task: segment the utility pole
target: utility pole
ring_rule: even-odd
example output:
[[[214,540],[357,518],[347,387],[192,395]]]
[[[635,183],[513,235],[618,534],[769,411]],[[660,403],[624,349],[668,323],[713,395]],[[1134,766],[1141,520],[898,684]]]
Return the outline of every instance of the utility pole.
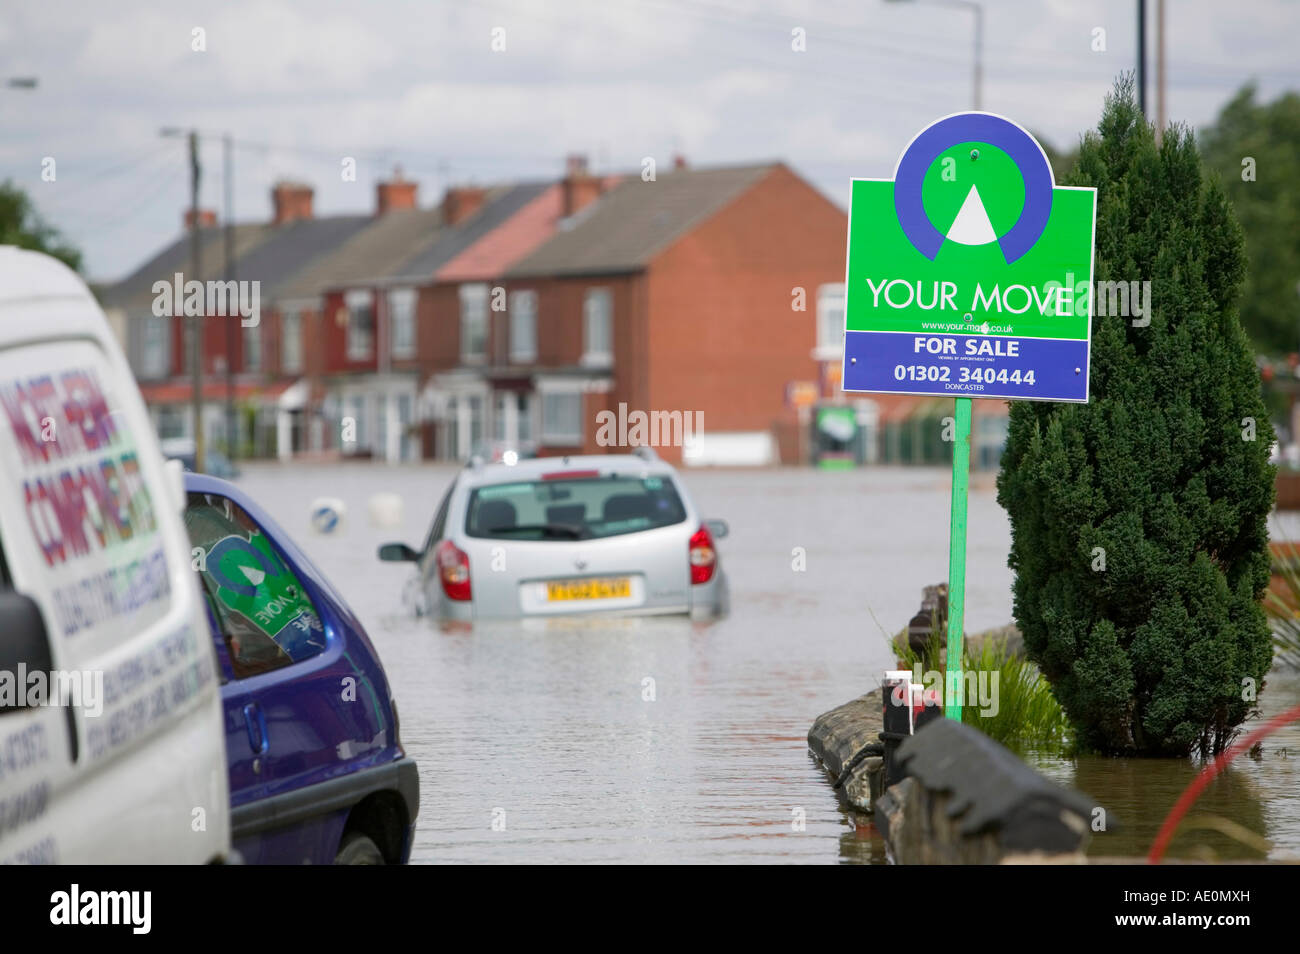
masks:
[[[225,279],[232,284],[235,280],[233,189],[233,139],[228,133],[223,136],[223,176],[225,225],[224,232]],[[227,316],[226,355],[226,418],[227,452],[229,459],[233,462],[237,455],[238,432],[235,405],[234,365],[237,348],[237,334],[234,316]],[[253,333],[260,333],[260,329],[255,328]]]
[[[1137,74],[1138,105],[1143,117],[1147,118],[1146,96],[1146,0],[1138,0],[1137,7],[1137,54],[1136,58]]]
[[[206,311],[206,294],[199,314],[192,322],[190,348],[195,456],[194,467],[196,472],[203,472],[205,468],[205,445],[202,416],[202,335],[204,315]],[[191,232],[191,273],[189,280],[199,282],[202,288],[199,195],[200,168],[197,131],[191,130],[188,136],[191,172],[190,228]]]
[[[976,0],[931,0],[933,4],[969,10],[974,16],[974,53],[972,110],[981,111],[983,107],[982,89],[983,85],[983,34],[984,30],[982,5]],[[886,2],[900,3],[911,2],[911,0],[886,0]]]
[[[1156,51],[1156,128],[1155,133],[1157,145],[1161,142],[1162,133],[1167,121],[1166,110],[1166,69],[1165,46],[1165,0],[1157,0],[1156,11],[1156,33],[1155,37]]]

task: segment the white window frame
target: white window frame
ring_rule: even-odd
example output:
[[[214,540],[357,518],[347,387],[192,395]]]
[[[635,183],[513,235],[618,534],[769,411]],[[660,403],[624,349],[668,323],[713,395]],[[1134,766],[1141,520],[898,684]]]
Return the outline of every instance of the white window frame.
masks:
[[[154,316],[145,316],[138,320],[137,326],[140,330],[140,369],[142,378],[149,379],[165,377],[169,371],[173,319]]]
[[[583,300],[583,353],[580,363],[586,366],[598,366],[605,367],[613,364],[613,336],[614,332],[613,299],[612,291],[607,285],[587,288]],[[593,339],[597,336],[593,333],[595,319],[602,316],[597,313],[596,303],[602,300],[607,304],[603,316],[605,323],[605,348],[601,351],[593,347]]]
[[[566,446],[583,446],[585,439],[584,400],[584,390],[579,384],[569,387],[550,387],[539,390],[539,442],[543,445]],[[548,430],[547,412],[547,402],[557,397],[575,397],[578,403],[576,418],[577,429],[573,432],[553,431]]]
[[[417,323],[416,319],[417,299],[416,289],[407,287],[390,289],[388,293],[389,332],[391,343],[390,353],[392,358],[403,359],[415,357],[417,349],[416,345]],[[404,328],[404,332],[399,335],[399,328]]]
[[[256,325],[243,326],[241,338],[243,363],[243,371],[248,372],[259,372],[263,370],[264,360],[262,331],[260,323]]]
[[[345,355],[349,361],[371,360],[375,353],[376,319],[373,293],[368,289],[359,289],[346,292],[344,299],[347,312]],[[363,310],[369,313],[370,318],[368,338],[362,336],[359,329],[354,327],[354,320]]]
[[[466,283],[460,285],[458,292],[460,307],[460,359],[463,364],[481,364],[486,362],[489,332],[488,287],[487,283]],[[471,338],[472,324],[479,324],[481,328],[481,349],[471,352],[468,347]]]
[[[524,289],[511,292],[510,296],[509,349],[509,360],[515,363],[531,363],[537,361],[537,332],[538,298],[536,290]],[[521,334],[524,326],[520,323],[522,318],[528,318],[527,335]],[[521,346],[521,341],[527,341],[527,347]],[[525,307],[524,302],[530,303]]]
[[[286,373],[293,373],[302,371],[302,312],[296,309],[285,311],[281,317],[281,370]]]
[[[823,284],[818,287],[816,295],[816,341],[813,357],[818,360],[839,360],[843,358],[845,337],[845,286],[843,282]]]

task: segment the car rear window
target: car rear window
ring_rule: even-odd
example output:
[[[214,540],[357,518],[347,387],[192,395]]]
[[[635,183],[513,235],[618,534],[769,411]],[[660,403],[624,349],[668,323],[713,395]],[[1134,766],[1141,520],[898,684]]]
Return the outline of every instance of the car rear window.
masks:
[[[241,679],[314,656],[326,648],[323,625],[302,584],[252,517],[234,501],[220,495],[190,492],[184,517],[200,580],[227,647],[234,674]]]
[[[565,540],[598,538],[638,532],[680,523],[686,519],[685,509],[671,478],[659,476],[597,475],[569,476],[481,487],[471,493],[465,530],[470,537],[523,540]]]

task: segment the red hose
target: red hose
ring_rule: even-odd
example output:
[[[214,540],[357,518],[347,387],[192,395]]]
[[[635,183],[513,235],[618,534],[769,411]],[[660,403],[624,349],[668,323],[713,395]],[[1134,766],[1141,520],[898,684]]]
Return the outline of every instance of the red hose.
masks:
[[[1256,742],[1292,721],[1300,720],[1300,704],[1275,717],[1243,739],[1235,743],[1213,760],[1193,781],[1184,791],[1163,822],[1148,856],[1148,864],[1159,863],[1181,820],[1209,783],[1232,761],[1243,752],[1248,751]]]

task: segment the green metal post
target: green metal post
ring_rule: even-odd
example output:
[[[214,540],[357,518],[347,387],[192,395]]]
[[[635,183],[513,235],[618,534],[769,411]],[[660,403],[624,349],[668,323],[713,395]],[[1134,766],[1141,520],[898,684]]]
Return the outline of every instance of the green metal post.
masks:
[[[972,413],[971,398],[957,397],[955,401],[955,431],[953,449],[948,606],[948,628],[945,691],[945,716],[960,721],[963,702],[962,657],[964,638],[964,603],[970,439]]]

